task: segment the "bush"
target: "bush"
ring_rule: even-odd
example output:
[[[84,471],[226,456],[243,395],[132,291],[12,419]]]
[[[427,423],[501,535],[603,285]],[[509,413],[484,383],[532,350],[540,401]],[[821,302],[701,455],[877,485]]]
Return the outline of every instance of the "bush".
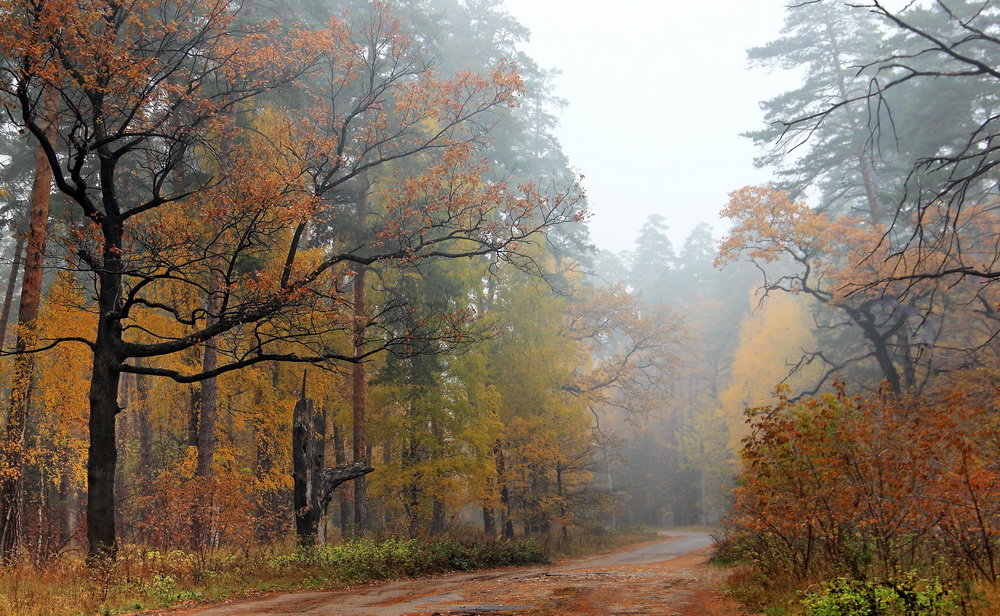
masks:
[[[848,396],[842,384],[833,394],[796,401],[781,398],[777,405],[748,410],[752,433],[743,441],[743,472],[735,492],[734,509],[727,522],[727,537],[738,545],[730,548],[768,575],[790,574],[805,582],[822,577],[891,578],[912,569],[954,576],[951,582],[966,579],[996,583],[1000,577],[1000,468],[995,453],[1000,427],[990,413],[959,395],[933,399],[895,396],[886,390],[872,396]]]
[[[539,543],[533,540],[514,542],[498,542],[475,540],[462,540],[447,537],[428,541],[392,538],[381,542],[363,539],[336,545],[302,549],[285,561],[277,563],[278,568],[290,563],[307,568],[319,567],[334,579],[347,582],[357,582],[398,577],[409,577],[455,570],[464,570],[530,564],[545,562],[545,557]]]
[[[919,579],[912,573],[902,578],[879,581],[862,581],[840,578],[824,584],[822,591],[806,595],[802,601],[806,616],[942,616],[959,613],[961,609],[960,602],[956,601],[953,594],[944,588],[938,579]]]

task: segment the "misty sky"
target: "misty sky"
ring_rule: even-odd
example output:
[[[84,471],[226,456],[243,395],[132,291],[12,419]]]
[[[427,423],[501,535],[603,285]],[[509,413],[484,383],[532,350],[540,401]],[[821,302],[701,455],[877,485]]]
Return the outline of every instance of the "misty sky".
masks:
[[[744,185],[767,182],[770,173],[753,168],[754,146],[739,133],[759,127],[762,121],[758,101],[790,88],[789,78],[760,69],[748,70],[745,49],[771,41],[779,34],[785,2],[781,0],[621,0],[615,3],[593,0],[505,0],[510,13],[531,30],[531,42],[525,49],[542,67],[562,70],[555,93],[569,102],[557,133],[574,168],[583,174],[592,209],[591,230],[595,244],[615,252],[630,249],[646,215],[658,212],[666,218],[676,247],[699,221],[709,222],[722,232],[717,215],[731,191]]]

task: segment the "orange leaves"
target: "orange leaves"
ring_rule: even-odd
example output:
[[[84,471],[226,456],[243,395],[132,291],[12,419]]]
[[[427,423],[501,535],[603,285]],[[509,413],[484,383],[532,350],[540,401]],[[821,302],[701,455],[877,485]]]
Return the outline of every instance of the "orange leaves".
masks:
[[[364,168],[442,148],[480,140],[488,130],[492,110],[513,104],[523,85],[513,63],[502,61],[487,75],[464,73],[444,77],[433,74],[432,63],[415,43],[406,36],[386,3],[376,3],[360,21],[350,24],[333,19],[327,27],[302,38],[303,46],[319,58],[300,86],[310,101],[305,114],[310,120],[291,127],[303,160],[308,161],[320,195],[331,191]]]
[[[842,267],[853,269],[878,247],[882,235],[871,229],[860,219],[845,217],[833,219],[807,206],[790,201],[787,193],[768,187],[745,187],[730,194],[730,201],[720,214],[734,221],[733,229],[720,246],[719,264],[725,264],[741,256],[757,261],[768,263],[784,258],[821,265],[818,276],[831,275],[843,282]]]
[[[999,211],[996,204],[969,205],[959,226],[947,232],[938,225],[948,224],[947,216],[939,221],[925,221],[921,247],[910,246],[911,238],[899,238],[871,225],[866,219],[848,216],[832,217],[799,203],[793,203],[785,192],[764,186],[742,188],[733,192],[721,215],[733,221],[733,229],[721,244],[717,264],[724,265],[740,257],[763,264],[771,263],[781,259],[790,260],[809,270],[805,274],[816,289],[828,291],[836,302],[871,289],[897,296],[905,296],[925,273],[942,272],[963,267],[984,268],[993,260]],[[964,241],[965,249],[958,254],[949,242]],[[944,236],[934,237],[935,229]]]
[[[885,391],[871,397],[848,397],[841,386],[837,393],[793,403],[784,398],[778,405],[748,410],[752,433],[744,441],[744,471],[731,522],[746,541],[778,540],[801,573],[820,566],[861,575],[871,565],[879,575],[892,575],[945,557],[965,569],[964,574],[996,576],[996,563],[987,545],[1000,530],[1000,469],[993,454],[1000,432],[985,410],[957,394],[938,399],[897,398]],[[956,542],[966,547],[956,551]]]
[[[512,190],[504,183],[489,180],[490,171],[485,160],[477,158],[471,143],[454,143],[424,156],[425,167],[421,172],[406,176],[399,174],[391,182],[377,187],[385,206],[373,225],[377,247],[388,252],[393,250],[407,252],[413,260],[425,258],[429,255],[470,255],[496,251],[506,257],[524,249],[519,243],[527,244],[549,226],[570,220],[577,215],[582,195],[575,185],[565,193],[543,197],[535,186],[525,185]]]
[[[301,31],[283,32],[276,21],[235,29],[237,14],[228,3],[209,0],[184,0],[168,7],[156,0],[137,0],[124,4],[98,0],[73,1],[55,0],[34,6],[22,0],[3,0],[0,10],[6,17],[6,35],[0,37],[0,54],[9,61],[8,70],[17,78],[6,88],[31,87],[32,82],[40,80],[60,90],[71,105],[69,112],[97,117],[105,135],[132,134],[187,123],[183,130],[189,130],[244,97],[286,82],[305,68]],[[22,61],[28,68],[27,72],[13,68]]]

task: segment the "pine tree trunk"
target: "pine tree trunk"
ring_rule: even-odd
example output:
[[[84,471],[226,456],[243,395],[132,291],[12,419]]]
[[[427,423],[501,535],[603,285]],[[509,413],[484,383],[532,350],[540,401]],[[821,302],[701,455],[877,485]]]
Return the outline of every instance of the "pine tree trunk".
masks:
[[[14,291],[17,285],[18,275],[18,270],[22,260],[24,245],[24,234],[19,230],[15,232],[15,241],[14,252],[10,271],[7,283],[2,312],[0,312],[0,347],[6,347],[6,335],[8,327],[11,307],[12,307]]]
[[[379,533],[383,533],[391,530],[394,526],[395,522],[392,510],[388,503],[383,502],[380,508],[377,524],[375,531]],[[389,468],[392,463],[393,455],[390,441],[383,441],[382,446],[382,464],[383,468]]]
[[[11,398],[4,434],[2,466],[9,469],[0,481],[0,558],[9,558],[19,551],[22,538],[21,520],[23,512],[23,465],[35,354],[23,352],[35,345],[37,319],[41,302],[42,278],[53,173],[43,150],[40,146],[36,149],[34,165],[34,178],[29,209],[27,247],[25,257],[21,300],[18,313],[16,350],[19,354],[15,356],[11,384]],[[50,88],[44,94],[45,131],[47,138],[54,142],[56,127],[55,111],[57,103],[56,91]]]
[[[367,445],[366,422],[367,382],[365,364],[361,361],[357,361],[353,366],[352,374],[353,456],[355,461],[367,459],[368,449]],[[366,269],[359,265],[354,284],[354,303],[353,307],[354,327],[354,356],[359,359],[365,352],[365,333]],[[367,528],[368,516],[366,492],[366,481],[363,476],[354,481],[354,513],[355,531],[358,536],[362,536]],[[365,223],[368,212],[369,184],[367,170],[359,178],[362,185],[356,213],[359,226],[359,240],[366,234]]]
[[[353,520],[353,512],[352,508],[353,500],[351,496],[346,489],[337,492],[337,496],[339,505],[340,528],[342,537],[346,537],[349,533]],[[338,425],[334,423],[334,434],[333,432],[335,461],[338,466],[347,464],[346,446],[342,428]]]
[[[366,424],[366,407],[367,389],[365,363],[359,360],[353,365],[352,380],[353,439],[352,446],[354,460],[366,459],[367,451]],[[355,333],[354,351],[355,357],[360,357],[364,352],[365,276],[365,271],[363,268],[357,273],[354,285],[354,299]],[[357,536],[362,536],[367,526],[366,480],[361,476],[354,484],[354,525]]]
[[[509,487],[506,480],[505,469],[505,460],[502,448],[498,442],[494,448],[494,453],[500,486],[500,491],[502,538],[506,540],[514,539],[514,531],[513,522],[510,515],[511,500]]]
[[[199,393],[199,412],[196,436],[197,457],[195,475],[197,487],[199,491],[193,519],[193,540],[197,547],[205,547],[210,545],[212,540],[212,511],[214,504],[214,488],[213,484],[214,470],[213,462],[216,445],[216,433],[218,397],[218,387],[215,377],[201,381]],[[221,306],[221,292],[223,284],[218,259],[213,257],[206,309],[206,326],[213,326],[217,321],[217,315]],[[216,339],[211,339],[205,342],[203,356],[202,369],[205,373],[214,370],[218,367],[218,348]]]
[[[856,153],[858,166],[862,177],[862,182],[870,219],[875,229],[881,228],[882,217],[873,175],[873,166],[865,146],[862,142],[857,147]],[[845,71],[839,48],[837,34],[830,24],[826,24],[826,30],[833,47],[833,65],[836,72],[839,94],[843,102],[849,101],[851,96],[848,91],[845,79]],[[853,133],[852,137],[857,141],[863,133],[863,127],[859,125],[854,116],[850,113],[848,120]],[[852,106],[847,106],[849,112]]]
[[[148,399],[148,377],[141,375],[135,375],[136,399],[132,413],[135,417],[138,442],[138,464],[137,481],[140,487],[148,488],[152,480],[152,471],[154,467],[153,450],[153,435],[149,416]]]
[[[186,428],[186,446],[197,448],[198,440],[201,397],[201,389],[193,386],[189,391],[189,401]]]

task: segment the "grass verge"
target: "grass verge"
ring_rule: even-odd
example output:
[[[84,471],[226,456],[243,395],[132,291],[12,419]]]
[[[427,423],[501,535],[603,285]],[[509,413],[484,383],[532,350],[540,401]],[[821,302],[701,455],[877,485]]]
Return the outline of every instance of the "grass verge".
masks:
[[[533,564],[548,561],[540,542],[532,539],[513,542],[493,542],[444,538],[427,541],[390,538],[382,541],[362,540],[295,551],[263,550],[198,555],[180,551],[160,552],[125,545],[114,564],[89,569],[79,558],[68,557],[40,566],[24,564],[0,569],[0,616],[107,616],[147,611],[176,605],[202,603],[275,591],[307,589],[330,589],[378,580],[419,576],[449,571]]]

